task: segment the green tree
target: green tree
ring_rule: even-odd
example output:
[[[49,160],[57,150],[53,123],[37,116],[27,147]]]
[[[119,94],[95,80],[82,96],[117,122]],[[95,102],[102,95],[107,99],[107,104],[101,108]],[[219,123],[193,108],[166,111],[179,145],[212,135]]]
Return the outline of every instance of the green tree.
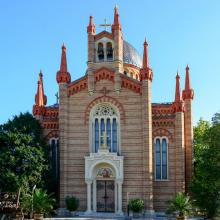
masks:
[[[209,123],[201,119],[194,129],[194,158],[195,162],[194,175],[191,186],[192,195],[195,200],[196,205],[210,218],[218,215],[220,210],[220,125],[218,117],[213,117],[212,123]]]
[[[43,186],[43,177],[48,169],[48,149],[46,145],[42,135],[42,131],[40,123],[29,113],[25,113],[18,116],[15,116],[13,120],[9,120],[7,123],[0,126],[0,190],[5,191],[16,192],[22,186],[29,186],[31,187],[36,184],[39,186]]]

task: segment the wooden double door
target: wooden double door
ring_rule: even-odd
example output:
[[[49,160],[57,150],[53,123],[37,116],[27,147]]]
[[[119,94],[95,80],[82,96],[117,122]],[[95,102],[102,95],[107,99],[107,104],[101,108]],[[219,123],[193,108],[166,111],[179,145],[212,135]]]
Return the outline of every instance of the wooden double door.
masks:
[[[96,184],[97,200],[97,211],[100,212],[114,212],[115,210],[115,181],[111,180],[97,180]]]

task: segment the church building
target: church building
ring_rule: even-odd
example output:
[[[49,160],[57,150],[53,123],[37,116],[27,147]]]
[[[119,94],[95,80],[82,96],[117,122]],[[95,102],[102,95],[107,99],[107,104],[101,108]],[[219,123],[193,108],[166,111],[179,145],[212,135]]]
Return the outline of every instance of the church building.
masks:
[[[111,26],[111,32],[105,31],[97,33],[92,15],[87,28],[88,40],[88,56],[86,73],[79,79],[71,81],[71,75],[68,71],[65,44],[62,47],[60,67],[56,75],[56,79],[59,89],[59,102],[51,106],[46,106],[47,99],[43,87],[43,76],[40,72],[33,110],[33,114],[41,123],[44,130],[44,135],[52,146],[53,164],[57,181],[60,208],[65,208],[65,197],[74,196],[78,198],[80,202],[79,211],[89,214],[101,212],[110,212],[122,215],[127,212],[127,202],[133,198],[140,198],[144,200],[144,209],[146,213],[163,212],[167,209],[167,201],[171,200],[177,192],[187,191],[192,174],[193,131],[192,122],[192,103],[194,92],[190,85],[189,66],[186,67],[185,88],[181,92],[180,85],[180,76],[176,75],[174,100],[168,103],[153,103],[152,95],[153,72],[149,64],[148,44],[145,39],[143,46],[143,57],[141,57],[135,48],[123,38],[123,28],[121,24],[118,8],[114,8],[114,20]]]

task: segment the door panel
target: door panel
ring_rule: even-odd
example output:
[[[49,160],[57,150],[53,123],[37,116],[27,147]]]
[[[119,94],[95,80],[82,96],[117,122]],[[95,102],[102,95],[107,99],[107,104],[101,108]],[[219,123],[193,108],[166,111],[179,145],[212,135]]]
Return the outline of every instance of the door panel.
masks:
[[[100,212],[114,212],[115,210],[115,201],[114,194],[115,186],[114,181],[110,180],[109,181],[103,180],[97,180],[97,211]]]

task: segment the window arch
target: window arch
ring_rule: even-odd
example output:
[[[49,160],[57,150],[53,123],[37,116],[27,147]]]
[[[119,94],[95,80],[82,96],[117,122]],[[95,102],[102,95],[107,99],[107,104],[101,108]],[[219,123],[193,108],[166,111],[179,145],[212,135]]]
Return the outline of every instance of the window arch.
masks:
[[[113,52],[112,43],[110,42],[108,42],[106,48],[107,60],[112,60],[113,58]]]
[[[104,59],[104,52],[103,43],[99,42],[101,43],[98,43],[98,49],[97,53],[99,61],[103,61]]]
[[[166,137],[156,137],[154,143],[155,148],[154,152],[155,164],[155,179],[158,180],[167,180],[168,178],[168,138]]]
[[[98,152],[98,151],[103,143],[103,135],[105,131],[107,135],[107,146],[110,152],[119,152],[119,129],[120,131],[119,124],[119,114],[116,108],[112,106],[108,103],[102,103],[100,104],[99,104],[93,108],[90,114],[90,118],[91,128],[90,132],[92,135],[92,139],[91,137],[92,143],[92,152]]]

